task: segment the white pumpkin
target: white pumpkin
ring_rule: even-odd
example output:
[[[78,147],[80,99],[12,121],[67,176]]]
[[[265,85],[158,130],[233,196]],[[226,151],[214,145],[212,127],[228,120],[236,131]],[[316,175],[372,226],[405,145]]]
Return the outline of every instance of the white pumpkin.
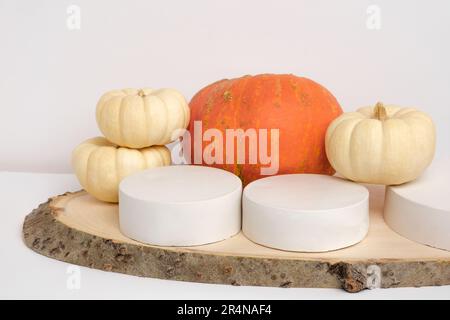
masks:
[[[375,107],[363,107],[354,112],[344,113],[329,125],[326,135],[326,151],[328,159],[335,170],[347,179],[359,182],[389,185],[397,185],[416,179],[432,161],[435,151],[435,127],[432,120],[428,115],[413,108],[402,108],[395,106],[378,103]]]
[[[112,202],[118,202],[118,187],[121,180],[125,177],[135,172],[150,168],[169,165],[171,161],[170,150],[164,146],[155,146],[136,150],[116,146],[102,137],[96,137],[85,141],[75,148],[72,155],[72,165],[79,182],[86,191],[98,199],[103,201]]]
[[[117,145],[133,148],[141,148],[156,145],[164,145],[177,139],[182,134],[181,129],[185,129],[189,125],[190,111],[188,105],[184,97],[177,91],[173,89],[153,89],[146,88],[142,89],[127,89],[110,91],[104,94],[100,99],[97,105],[96,112],[96,120],[101,131],[106,138]]]

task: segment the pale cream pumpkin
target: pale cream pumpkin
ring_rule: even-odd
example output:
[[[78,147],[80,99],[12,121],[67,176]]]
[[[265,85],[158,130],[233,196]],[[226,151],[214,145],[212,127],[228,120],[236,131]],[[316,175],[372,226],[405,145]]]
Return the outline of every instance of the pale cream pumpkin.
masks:
[[[130,149],[122,147],[118,147],[102,137],[96,137],[85,141],[75,148],[72,155],[72,165],[79,182],[86,191],[101,201],[114,202],[118,202],[118,187],[121,180],[125,177],[133,173],[146,169],[161,166],[169,165],[171,162],[170,150],[164,146],[156,146],[140,149]]]
[[[326,151],[328,159],[335,170],[347,179],[359,182],[389,185],[397,185],[416,179],[432,161],[435,151],[435,127],[432,120],[428,115],[413,108],[402,108],[395,106],[378,103],[375,107],[363,107],[354,112],[345,113],[338,117],[329,125],[326,136]]]
[[[118,145],[133,148],[141,148],[156,145],[164,145],[177,139],[182,133],[180,129],[184,129],[188,126],[190,113],[188,105],[184,97],[177,91],[173,89],[153,89],[145,88],[143,89],[127,89],[110,91],[104,94],[97,103],[96,114],[96,120],[101,131],[108,140]]]

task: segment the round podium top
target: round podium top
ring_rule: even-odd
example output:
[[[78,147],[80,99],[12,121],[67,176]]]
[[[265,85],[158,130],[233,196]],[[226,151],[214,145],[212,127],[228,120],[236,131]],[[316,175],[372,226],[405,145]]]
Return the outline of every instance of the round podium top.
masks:
[[[220,197],[242,188],[242,182],[238,177],[227,171],[210,167],[190,165],[174,165],[149,169],[129,176],[122,180],[120,184],[120,191],[128,196],[141,200],[153,202],[175,203],[204,201]]]
[[[365,187],[349,181],[340,178],[323,175],[313,174],[292,174],[286,175],[273,176],[254,181],[247,186],[244,191],[244,196],[249,200],[264,206],[297,211],[324,211],[343,208],[354,205],[366,200],[369,196],[369,192]]]

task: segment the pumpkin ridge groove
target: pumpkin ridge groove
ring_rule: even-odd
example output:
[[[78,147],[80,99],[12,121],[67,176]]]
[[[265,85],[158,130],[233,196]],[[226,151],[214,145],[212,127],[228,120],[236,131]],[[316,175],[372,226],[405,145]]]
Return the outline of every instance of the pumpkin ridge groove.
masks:
[[[144,124],[145,122],[145,132],[150,132],[149,123],[149,116],[147,110],[148,108],[149,110],[150,106],[147,108],[148,100],[145,95],[143,98],[142,96],[142,106],[145,119]],[[148,144],[152,142],[151,140],[150,142],[150,135],[147,134],[145,138],[146,140],[146,144]]]
[[[93,152],[97,149],[93,149],[91,150],[90,150],[88,155],[86,159],[86,161],[84,165],[85,175],[85,186],[83,186],[83,188],[88,189],[89,182],[88,178],[89,176],[89,172],[88,167],[89,169],[89,163],[91,159]]]
[[[159,143],[164,144],[166,136],[168,129],[169,124],[168,123],[168,112],[169,114],[168,108],[163,98],[162,98],[157,94],[160,92],[156,93],[156,91],[154,97],[158,99],[161,102],[162,108],[164,111],[164,121],[160,121],[163,123],[164,123],[164,130],[161,130],[161,132],[157,140],[158,142]]]
[[[349,165],[353,174],[351,180],[355,180],[354,175],[358,176],[358,173],[355,173],[354,163],[353,163],[352,159],[353,159],[352,155],[354,151],[355,150],[351,147],[354,145],[352,142],[355,135],[355,133],[360,125],[363,123],[361,120],[356,120],[354,125],[351,131],[350,137],[348,141],[349,147]]]
[[[124,100],[122,97],[119,104],[119,110],[118,114],[119,120],[118,118],[119,128],[119,132],[120,140],[126,141],[124,142],[127,143],[127,140],[125,139],[124,132],[124,109],[125,109],[123,105],[124,101]]]

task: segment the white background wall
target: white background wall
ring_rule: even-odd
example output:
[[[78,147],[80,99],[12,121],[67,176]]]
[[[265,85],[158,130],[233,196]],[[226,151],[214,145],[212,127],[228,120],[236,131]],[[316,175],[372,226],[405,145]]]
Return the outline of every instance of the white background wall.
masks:
[[[378,101],[420,107],[434,118],[438,128],[438,155],[450,154],[450,1],[390,1],[386,0],[308,1],[221,0],[93,1],[72,0],[37,1],[0,0],[0,170],[70,172],[70,152],[82,140],[99,134],[95,121],[95,104],[104,91],[114,88],[141,86],[178,88],[189,100],[200,87],[218,79],[265,72],[288,73],[309,77],[321,83],[333,92],[346,111]],[[67,28],[67,7],[77,5],[81,10],[81,30]],[[367,20],[373,16],[366,11],[371,4],[381,10],[381,29],[374,30],[367,27]]]

